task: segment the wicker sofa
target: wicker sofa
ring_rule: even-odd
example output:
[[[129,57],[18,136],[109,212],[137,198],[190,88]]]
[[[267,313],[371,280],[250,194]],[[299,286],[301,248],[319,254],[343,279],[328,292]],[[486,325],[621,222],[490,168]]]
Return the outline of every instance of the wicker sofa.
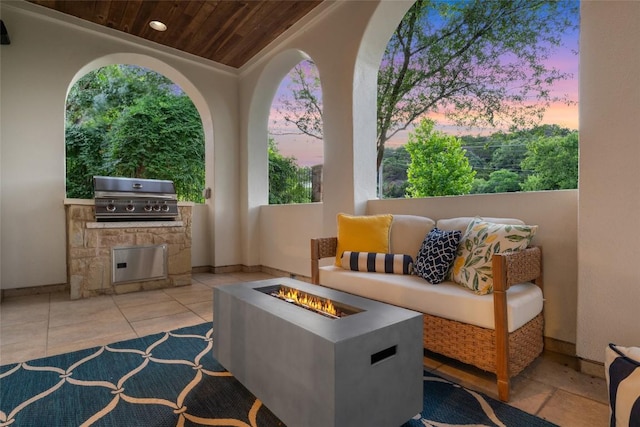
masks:
[[[335,264],[329,265],[322,259],[337,257],[338,237],[311,239],[312,283],[321,285],[421,312],[424,320],[423,345],[425,349],[456,359],[497,375],[498,398],[508,402],[510,391],[510,379],[518,374],[542,353],[543,346],[542,250],[537,246],[530,246],[523,250],[493,255],[491,262],[493,273],[493,293],[486,295],[479,295],[449,280],[433,286],[418,276],[347,270]],[[473,218],[465,217],[437,220],[411,215],[393,215],[389,236],[389,253],[417,254],[425,235],[434,227],[443,230],[464,230]],[[483,218],[487,221],[503,224],[523,224],[519,220],[500,218]]]

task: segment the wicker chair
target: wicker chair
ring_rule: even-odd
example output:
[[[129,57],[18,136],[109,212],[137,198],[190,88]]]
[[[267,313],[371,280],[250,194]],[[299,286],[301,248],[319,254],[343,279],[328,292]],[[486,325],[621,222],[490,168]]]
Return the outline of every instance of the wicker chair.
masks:
[[[495,374],[497,378],[498,397],[503,401],[508,401],[510,392],[510,379],[518,374],[543,352],[543,313],[539,314],[523,326],[512,332],[508,333],[507,310],[507,291],[511,285],[531,281],[542,289],[542,251],[540,247],[530,247],[518,252],[495,254],[492,259],[495,329],[488,329],[424,313],[423,344],[425,349],[453,358]],[[312,284],[320,284],[319,260],[336,256],[337,237],[311,239]]]

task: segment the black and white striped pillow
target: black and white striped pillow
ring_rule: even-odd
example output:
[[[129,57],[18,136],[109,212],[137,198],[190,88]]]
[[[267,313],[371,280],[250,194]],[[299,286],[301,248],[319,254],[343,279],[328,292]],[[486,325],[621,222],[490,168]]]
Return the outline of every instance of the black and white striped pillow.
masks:
[[[365,252],[344,251],[341,258],[341,267],[348,270],[361,271],[400,274],[412,274],[413,268],[413,261],[412,256],[400,254],[392,254]]]
[[[610,343],[606,350],[605,359],[605,373],[608,387],[611,416],[610,427],[616,427],[624,426],[627,427],[640,427],[640,348],[634,347],[624,348]]]

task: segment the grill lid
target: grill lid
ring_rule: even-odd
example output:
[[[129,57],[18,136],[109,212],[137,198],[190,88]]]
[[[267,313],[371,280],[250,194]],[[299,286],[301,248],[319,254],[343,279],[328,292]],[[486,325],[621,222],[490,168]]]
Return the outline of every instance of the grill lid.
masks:
[[[169,180],[159,180],[134,178],[116,177],[94,176],[94,190],[96,197],[100,197],[100,194],[109,193],[138,193],[147,195],[154,194],[159,196],[166,195],[176,195],[174,183]]]

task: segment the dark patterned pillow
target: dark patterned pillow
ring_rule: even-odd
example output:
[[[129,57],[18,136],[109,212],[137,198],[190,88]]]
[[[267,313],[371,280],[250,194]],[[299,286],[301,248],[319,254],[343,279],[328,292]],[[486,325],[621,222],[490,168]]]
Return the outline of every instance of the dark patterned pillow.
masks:
[[[390,254],[382,253],[360,252],[344,251],[341,258],[341,265],[343,269],[372,272],[399,274],[412,274],[413,268],[413,260],[411,256],[402,254]]]
[[[640,426],[640,348],[636,347],[624,347],[613,344],[609,344],[605,352],[605,372],[608,388],[610,412],[610,426]]]
[[[415,261],[414,270],[416,274],[433,284],[441,283],[445,278],[451,264],[455,257],[458,244],[462,234],[460,230],[446,231],[435,228],[428,233],[423,242]]]

